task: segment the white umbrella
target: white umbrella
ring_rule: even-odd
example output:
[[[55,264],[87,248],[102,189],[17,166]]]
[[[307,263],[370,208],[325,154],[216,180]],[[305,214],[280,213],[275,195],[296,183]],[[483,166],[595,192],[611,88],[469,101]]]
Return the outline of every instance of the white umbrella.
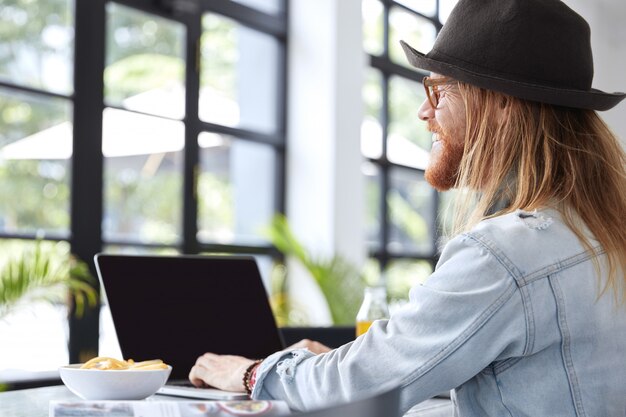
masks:
[[[103,127],[102,152],[105,157],[116,157],[157,154],[181,151],[184,147],[184,123],[181,121],[151,116],[107,107],[103,114]],[[71,122],[67,121],[38,132],[0,148],[0,159],[14,159],[57,160],[69,159],[72,155],[73,127]],[[151,90],[128,98],[123,102],[127,108],[165,114],[165,106],[172,108],[183,108],[184,98],[184,90],[180,88],[163,91],[159,89]],[[238,106],[236,102],[220,95],[208,88],[203,88],[202,98],[207,104],[203,109],[210,109],[216,117],[231,124],[238,122]],[[216,139],[214,134],[204,134],[200,139],[199,144],[202,148],[220,145],[222,141]]]
[[[173,152],[182,150],[184,146],[184,124],[179,121],[175,121],[108,108],[103,113],[103,135],[102,152],[105,157],[116,157]],[[44,160],[69,159],[72,155],[73,126],[71,122],[66,121],[9,144],[0,149],[0,159],[35,159]]]

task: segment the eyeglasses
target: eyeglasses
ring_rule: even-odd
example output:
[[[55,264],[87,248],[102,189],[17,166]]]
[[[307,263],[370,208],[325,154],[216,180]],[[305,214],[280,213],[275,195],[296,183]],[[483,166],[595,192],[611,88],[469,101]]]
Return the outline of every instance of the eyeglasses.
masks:
[[[439,86],[444,85],[454,84],[458,82],[458,81],[447,77],[434,79],[427,76],[422,80],[426,93],[428,99],[433,109],[437,108],[439,102],[440,96]]]

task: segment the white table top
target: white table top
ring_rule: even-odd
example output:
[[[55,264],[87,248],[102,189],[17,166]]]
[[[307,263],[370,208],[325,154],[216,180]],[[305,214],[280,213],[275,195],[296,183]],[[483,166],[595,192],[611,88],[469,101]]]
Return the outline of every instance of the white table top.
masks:
[[[0,393],[0,416],[5,417],[48,417],[49,400],[66,400],[70,401],[79,400],[77,396],[72,393],[63,385],[54,386],[39,388],[11,391]],[[453,417],[453,409],[451,401],[447,399],[433,398],[417,405],[408,411],[404,416],[411,417]],[[156,395],[150,398],[169,400],[189,400],[173,397]]]

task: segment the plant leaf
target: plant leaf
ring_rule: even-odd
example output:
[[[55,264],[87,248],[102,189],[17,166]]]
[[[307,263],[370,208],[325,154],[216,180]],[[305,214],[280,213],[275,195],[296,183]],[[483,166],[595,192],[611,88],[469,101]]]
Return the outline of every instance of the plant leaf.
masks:
[[[97,302],[97,292],[92,284],[96,282],[91,275],[86,264],[66,254],[62,254],[52,246],[44,246],[39,239],[35,243],[34,248],[26,248],[17,256],[10,258],[0,272],[0,319],[9,313],[14,307],[23,302],[42,301],[53,303],[63,302],[68,291],[77,305],[76,314],[82,314],[86,300],[88,306],[95,306]]]
[[[337,254],[329,259],[312,257],[305,247],[299,242],[284,215],[278,214],[273,219],[269,227],[264,231],[266,236],[275,247],[285,255],[298,261],[309,273],[318,285],[326,299],[334,325],[354,324],[356,314],[362,299],[364,284],[364,280],[357,268]]]

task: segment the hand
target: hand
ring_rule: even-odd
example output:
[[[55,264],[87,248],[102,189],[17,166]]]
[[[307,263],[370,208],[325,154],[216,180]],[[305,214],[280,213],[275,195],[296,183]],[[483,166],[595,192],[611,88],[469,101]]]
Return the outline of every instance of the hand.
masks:
[[[331,348],[320,343],[316,341],[313,341],[309,339],[304,339],[286,348],[289,349],[301,349],[305,348],[315,354],[325,353],[332,350]]]
[[[210,386],[220,389],[230,391],[245,392],[243,381],[243,377],[246,370],[254,361],[240,356],[226,355],[219,355],[211,353],[206,353],[197,359],[196,363],[192,368],[189,374],[189,380],[195,387]]]

